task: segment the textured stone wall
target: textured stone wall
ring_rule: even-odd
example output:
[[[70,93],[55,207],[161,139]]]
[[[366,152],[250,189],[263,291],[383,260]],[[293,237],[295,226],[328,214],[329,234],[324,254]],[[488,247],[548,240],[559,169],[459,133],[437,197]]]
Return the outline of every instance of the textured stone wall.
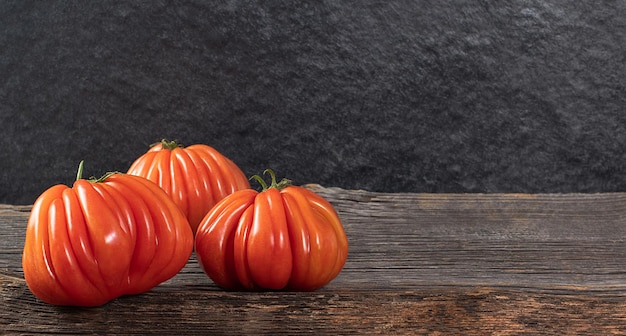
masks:
[[[110,170],[126,170],[135,157],[161,138],[212,145],[239,164],[249,176],[269,167],[299,184],[313,183],[344,188],[391,192],[575,192],[626,191],[626,3],[615,1],[354,1],[56,1],[0,1],[0,146],[0,203],[32,203],[38,194],[55,183],[72,183],[79,160],[86,160],[86,175],[99,175]]]

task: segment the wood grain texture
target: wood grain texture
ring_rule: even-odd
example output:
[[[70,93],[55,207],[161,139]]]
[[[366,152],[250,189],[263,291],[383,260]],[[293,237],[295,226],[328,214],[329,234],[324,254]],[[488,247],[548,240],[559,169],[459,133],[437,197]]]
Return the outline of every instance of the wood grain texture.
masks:
[[[29,291],[24,281],[20,263],[25,229],[30,207],[0,205],[0,329],[10,334],[145,334],[149,333],[224,334],[454,334],[503,335],[536,334],[591,335],[626,334],[626,193],[582,194],[387,194],[307,185],[334,204],[344,224],[350,244],[348,260],[342,273],[326,287],[311,293],[278,292],[254,293],[228,292],[219,289],[202,273],[194,256],[178,275],[145,294],[123,297],[98,308],[85,309],[51,306],[38,301]]]

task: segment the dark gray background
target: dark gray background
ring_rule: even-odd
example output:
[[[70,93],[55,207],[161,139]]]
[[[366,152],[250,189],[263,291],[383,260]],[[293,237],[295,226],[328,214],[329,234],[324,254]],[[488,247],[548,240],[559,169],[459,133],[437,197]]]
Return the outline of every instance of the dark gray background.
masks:
[[[44,190],[55,183],[71,184],[79,161],[86,160],[86,176],[127,169],[132,161],[160,138],[178,139],[185,144],[206,143],[223,152],[251,176],[269,167],[299,184],[318,183],[327,186],[390,192],[575,192],[626,191],[626,46],[626,1],[464,1],[460,0],[412,1],[42,1],[5,0],[0,3],[0,120],[3,134],[0,138],[0,203],[30,204]]]

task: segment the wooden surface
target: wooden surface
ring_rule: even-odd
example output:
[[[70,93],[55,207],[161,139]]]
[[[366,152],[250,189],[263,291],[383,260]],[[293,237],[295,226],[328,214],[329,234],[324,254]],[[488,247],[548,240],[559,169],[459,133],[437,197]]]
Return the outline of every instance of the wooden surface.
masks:
[[[310,185],[312,189],[328,199],[336,208],[343,222],[350,244],[349,258],[342,273],[326,287],[312,293],[252,293],[226,292],[216,287],[202,272],[193,256],[180,274],[145,294],[123,297],[98,308],[85,309],[50,306],[37,300],[27,289],[21,269],[21,252],[30,207],[0,205],[0,329],[8,334],[172,334],[418,334],[513,335],[524,334],[593,335],[626,334],[626,193],[586,194],[388,194],[346,190]]]

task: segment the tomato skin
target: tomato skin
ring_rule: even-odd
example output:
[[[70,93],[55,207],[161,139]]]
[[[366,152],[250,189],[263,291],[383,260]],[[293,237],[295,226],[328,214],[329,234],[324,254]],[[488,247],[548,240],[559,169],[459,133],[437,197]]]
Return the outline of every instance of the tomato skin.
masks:
[[[24,276],[31,292],[42,301],[55,305],[70,306],[99,306],[122,295],[143,293],[177,274],[187,262],[193,249],[193,234],[183,213],[157,185],[141,177],[121,174],[113,174],[100,183],[79,179],[72,186],[56,185],[43,192],[34,203],[28,222],[22,261]]]
[[[193,232],[195,232],[199,223],[210,209],[220,200],[226,196],[238,190],[250,188],[248,179],[238,166],[232,161],[210,146],[202,144],[197,144],[186,147],[181,147],[164,140],[160,143],[156,144],[132,163],[127,173],[133,175],[141,176],[155,182],[168,194],[187,216]]]
[[[313,291],[326,285],[338,275],[346,262],[348,250],[348,243],[343,227],[332,205],[320,196],[309,190],[298,186],[289,186],[279,190],[272,187],[261,192],[250,189],[235,192],[216,204],[199,225],[195,238],[195,251],[200,265],[205,272],[218,286],[230,290],[248,290],[252,291],[271,290]]]

